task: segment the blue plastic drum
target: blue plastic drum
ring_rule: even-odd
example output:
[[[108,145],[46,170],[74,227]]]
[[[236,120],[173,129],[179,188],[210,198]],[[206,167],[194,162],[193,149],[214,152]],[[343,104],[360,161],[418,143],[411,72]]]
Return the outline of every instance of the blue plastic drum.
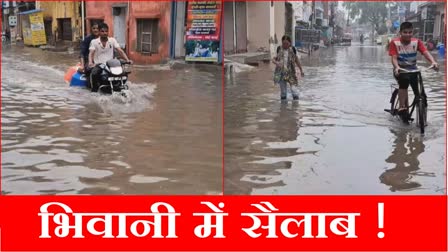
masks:
[[[445,48],[443,44],[440,44],[439,48],[438,49],[439,57],[444,58],[445,56],[445,52],[446,54]]]
[[[78,72],[76,72],[73,76],[70,82],[70,86],[83,87],[87,87],[87,78],[85,74],[82,74]]]

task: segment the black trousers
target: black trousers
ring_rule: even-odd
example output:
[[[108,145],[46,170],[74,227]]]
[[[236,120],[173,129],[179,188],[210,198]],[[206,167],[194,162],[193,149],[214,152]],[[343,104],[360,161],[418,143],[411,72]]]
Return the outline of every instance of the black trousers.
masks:
[[[93,92],[97,92],[100,85],[100,76],[103,70],[103,69],[98,66],[100,65],[97,65],[91,69],[90,74],[92,82],[91,84],[90,82],[91,87],[91,91]]]
[[[399,89],[408,89],[409,85],[411,85],[411,87],[415,95],[419,94],[418,89],[418,73],[401,73],[397,76],[396,77],[394,73],[394,76],[397,81],[399,85]]]

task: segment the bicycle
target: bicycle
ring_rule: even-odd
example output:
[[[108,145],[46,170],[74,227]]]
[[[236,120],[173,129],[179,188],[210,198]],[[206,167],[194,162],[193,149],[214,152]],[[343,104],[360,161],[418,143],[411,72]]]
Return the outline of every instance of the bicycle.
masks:
[[[416,111],[416,124],[420,129],[421,134],[424,134],[425,128],[427,124],[427,106],[428,108],[427,97],[424,88],[423,84],[423,80],[419,69],[415,70],[411,70],[401,69],[401,74],[411,74],[416,73],[418,80],[418,93],[414,95],[414,99],[411,105],[407,107],[406,113],[402,114],[400,116],[404,123],[407,123],[415,121],[412,117],[414,110]],[[391,85],[392,93],[390,100],[390,109],[383,109],[387,112],[394,116],[398,116],[399,102],[398,95],[399,89],[398,84],[395,83]],[[431,66],[428,70],[433,68]],[[411,109],[410,113],[407,112]]]

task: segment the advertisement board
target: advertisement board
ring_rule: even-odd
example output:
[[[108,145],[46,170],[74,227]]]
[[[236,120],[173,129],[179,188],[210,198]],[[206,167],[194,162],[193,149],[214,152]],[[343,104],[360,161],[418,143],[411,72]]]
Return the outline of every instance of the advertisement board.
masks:
[[[218,1],[192,1],[188,3],[187,23],[186,32],[186,61],[218,62],[220,43],[220,30],[221,26],[222,4]]]
[[[43,13],[40,11],[32,10],[34,11],[19,13],[24,16],[22,18],[22,25],[24,41],[25,45],[33,45],[31,46],[46,45],[46,37],[43,18]]]

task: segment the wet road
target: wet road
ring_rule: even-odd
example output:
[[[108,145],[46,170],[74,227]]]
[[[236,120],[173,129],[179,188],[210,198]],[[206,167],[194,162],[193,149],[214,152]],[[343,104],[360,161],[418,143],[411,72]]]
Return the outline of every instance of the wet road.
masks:
[[[290,96],[287,104],[280,104],[278,87],[273,85],[272,79],[273,65],[263,65],[252,71],[238,73],[227,78],[225,90],[225,171],[224,194],[416,194],[442,194],[446,193],[445,146],[445,72],[423,72],[426,91],[429,97],[428,125],[425,136],[421,136],[414,124],[406,126],[382,110],[388,106],[391,90],[390,85],[393,81],[390,59],[384,47],[355,43],[348,47],[336,47],[320,50],[310,57],[301,53],[301,59],[306,75],[300,82],[300,102],[293,103]],[[421,57],[418,66],[429,67]],[[436,57],[441,66],[445,70],[445,61]]]
[[[67,67],[76,64],[75,56],[31,48],[3,50],[2,55],[2,194],[220,194],[222,190],[222,118],[221,68],[207,69],[188,67],[184,69],[171,71],[164,67],[135,66],[130,85],[133,96],[129,104],[116,97],[93,94],[83,89],[67,87],[63,79]]]

